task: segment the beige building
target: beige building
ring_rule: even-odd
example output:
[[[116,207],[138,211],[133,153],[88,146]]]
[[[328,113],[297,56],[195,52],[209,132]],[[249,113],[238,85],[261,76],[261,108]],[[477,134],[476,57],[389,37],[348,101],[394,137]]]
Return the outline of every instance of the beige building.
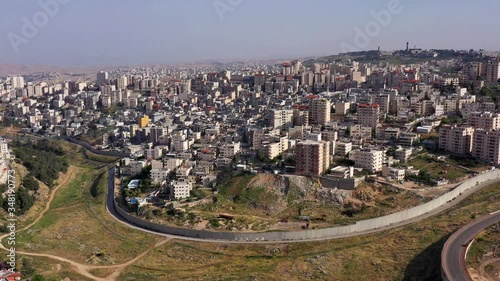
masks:
[[[470,114],[477,112],[494,112],[496,108],[496,106],[494,102],[474,102],[476,103],[465,104],[462,106],[461,111],[462,116],[467,118]]]
[[[337,101],[335,104],[335,114],[338,115],[345,115],[349,112],[350,108],[350,103],[348,102]]]
[[[237,153],[241,152],[241,146],[239,142],[235,143],[227,144],[221,145],[219,157],[232,159]]]
[[[477,129],[474,131],[473,142],[472,155],[477,158],[483,161],[497,165],[500,164],[500,131],[490,131],[483,129]]]
[[[399,169],[391,167],[385,166],[382,169],[382,176],[396,181],[400,181],[404,180],[405,176],[405,170],[403,169]]]
[[[308,126],[309,124],[309,111],[305,109],[295,108],[297,109],[293,109],[293,125],[296,126]]]
[[[262,149],[262,152],[267,159],[273,159],[277,157],[289,149],[289,138],[285,136],[281,136],[283,137],[277,137],[274,142],[265,143]]]
[[[384,159],[384,151],[365,149],[367,150],[356,150],[352,151],[349,158],[355,161],[355,167],[362,168],[372,172],[379,172],[382,170],[382,166]]]
[[[470,114],[469,114],[467,118],[467,122],[468,124],[476,129],[495,130],[500,129],[500,114],[496,113],[484,112],[485,113],[478,112],[474,112]]]
[[[489,83],[497,83],[497,82],[500,78],[500,63],[498,62],[493,62],[485,65],[485,70],[486,74],[485,81]]]
[[[267,112],[268,122],[268,126],[275,128],[288,129],[286,128],[292,127],[293,123],[294,111],[290,109],[291,110],[280,110],[272,109],[274,110],[270,110]]]
[[[296,150],[296,174],[298,175],[315,177],[320,176],[326,172],[330,165],[330,155],[329,151],[330,147],[329,142],[319,141],[321,142],[308,140],[303,142],[297,143]]]
[[[450,152],[454,154],[465,155],[471,153],[474,132],[474,128],[470,126],[454,126],[446,125],[440,128],[439,135],[439,145],[440,149]]]
[[[352,151],[352,142],[349,142],[337,141],[335,147],[335,155],[344,157]]]
[[[163,153],[163,151],[161,147],[155,146],[157,147],[155,147],[151,149],[147,149],[145,150],[147,159],[159,159],[162,157]]]
[[[117,79],[117,88],[120,89],[125,90],[127,87],[129,83],[128,82],[128,77],[126,76],[122,76]]]
[[[381,117],[380,106],[377,104],[359,104],[358,107],[358,122],[364,127],[368,127],[375,128],[379,125]]]
[[[331,104],[329,100],[321,98],[311,99],[309,106],[309,114],[310,122],[308,122],[312,125],[324,125],[330,121],[331,115],[330,117],[331,109]]]

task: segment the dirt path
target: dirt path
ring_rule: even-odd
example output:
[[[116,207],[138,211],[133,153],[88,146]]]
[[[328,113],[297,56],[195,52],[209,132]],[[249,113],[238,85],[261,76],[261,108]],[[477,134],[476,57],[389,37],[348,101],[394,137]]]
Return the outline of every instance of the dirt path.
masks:
[[[20,251],[16,251],[16,254],[38,257],[43,257],[52,259],[67,263],[69,264],[81,275],[96,281],[115,281],[118,276],[126,269],[126,267],[134,263],[143,257],[153,249],[164,244],[172,239],[164,239],[151,247],[136,257],[127,262],[120,264],[103,266],[82,264],[59,256],[48,254],[26,252]],[[70,179],[73,179],[77,170],[76,166],[70,166],[67,173],[63,177],[61,182],[52,190],[48,200],[44,209],[32,223],[21,229],[16,231],[17,232],[24,231],[30,228],[40,221],[46,212],[49,210],[57,192],[60,188],[68,183]],[[94,276],[89,271],[94,269],[115,269],[112,274],[104,278]],[[0,236],[0,250],[9,251],[1,242],[5,238],[10,234],[5,234]]]
[[[486,280],[496,280],[497,277],[493,277],[493,278],[487,274],[486,269],[485,271],[486,266],[487,266],[494,263],[500,262],[500,258],[494,258],[496,259],[492,259],[485,262],[480,265],[479,270],[480,276]]]
[[[49,254],[31,253],[29,252],[17,251],[17,254],[29,256],[42,257],[48,258],[68,263],[81,275],[97,281],[115,281],[124,270],[129,266],[137,261],[142,258],[152,250],[157,247],[162,245],[167,242],[171,240],[170,237],[169,239],[165,239],[152,246],[148,249],[136,257],[125,263],[116,265],[107,265],[103,266],[82,264],[65,258]],[[113,273],[108,276],[104,278],[98,277],[91,274],[90,271],[94,269],[114,269]],[[7,250],[1,243],[0,248]]]
[[[25,227],[17,231],[18,232],[26,230],[30,228],[41,220],[43,216],[50,208],[51,203],[54,199],[57,192],[60,188],[68,183],[70,179],[74,179],[77,168],[74,166],[70,165],[68,169],[68,171],[63,177],[61,183],[58,183],[58,184],[51,192],[48,200],[44,209],[43,210],[34,221]],[[0,241],[3,240],[3,239],[6,235],[2,237],[0,237]]]

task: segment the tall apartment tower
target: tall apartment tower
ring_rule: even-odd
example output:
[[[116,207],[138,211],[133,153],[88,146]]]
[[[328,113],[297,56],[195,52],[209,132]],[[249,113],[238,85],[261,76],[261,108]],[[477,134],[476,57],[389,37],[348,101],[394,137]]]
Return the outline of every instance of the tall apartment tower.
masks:
[[[12,77],[11,80],[11,86],[14,88],[24,88],[25,84],[25,82],[24,77],[20,76],[16,76],[18,77]]]
[[[317,177],[321,175],[329,168],[330,162],[330,147],[329,142],[321,141],[316,141],[308,140],[298,143],[296,146],[296,174],[299,175],[306,176]]]
[[[496,83],[500,78],[500,62],[495,62],[497,61],[486,64],[485,69],[485,81],[489,83]]]
[[[358,122],[364,127],[368,127],[375,128],[379,125],[381,117],[380,105],[376,104],[359,104],[358,107]]]
[[[477,158],[481,159],[483,161],[497,165],[500,164],[500,131],[490,131],[483,129],[477,129],[474,131],[473,142],[472,155]]]
[[[476,129],[495,130],[500,129],[500,114],[496,113],[484,112],[485,113],[477,112],[473,112],[467,116],[467,124],[475,128]]]
[[[102,71],[101,71],[97,73],[97,85],[103,85],[108,83],[109,76],[108,72]]]
[[[473,141],[474,132],[474,128],[470,126],[455,126],[446,125],[440,128],[439,135],[439,145],[440,149],[450,152],[453,154],[464,155],[471,153]]]
[[[331,111],[331,103],[329,100],[321,98],[315,98],[310,101],[309,106],[309,111],[310,125],[325,125],[330,121],[331,115],[330,117]]]
[[[117,88],[120,89],[125,90],[127,88],[128,84],[128,77],[126,76],[122,76],[117,79]]]

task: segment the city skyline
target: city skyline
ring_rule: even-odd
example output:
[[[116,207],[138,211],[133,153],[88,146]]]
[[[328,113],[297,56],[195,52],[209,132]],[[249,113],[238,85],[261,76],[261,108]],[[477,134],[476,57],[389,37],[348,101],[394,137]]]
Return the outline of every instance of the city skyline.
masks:
[[[30,2],[8,1],[0,14],[0,60],[6,64],[17,64],[73,66],[124,65],[184,63],[207,60],[237,60],[272,59],[330,55],[349,50],[371,50],[379,47],[383,50],[404,49],[406,42],[410,42],[410,47],[452,49],[484,49],[490,51],[500,50],[500,40],[482,34],[494,34],[497,19],[494,14],[500,3],[488,1],[490,7],[467,1],[454,1],[454,7],[440,2],[401,0],[362,2],[335,3],[331,1],[318,1],[311,3],[300,1],[274,1],[270,3],[262,1],[222,0],[196,1],[109,1],[105,2],[60,0],[43,0]],[[489,18],[489,25],[481,24],[482,18]]]

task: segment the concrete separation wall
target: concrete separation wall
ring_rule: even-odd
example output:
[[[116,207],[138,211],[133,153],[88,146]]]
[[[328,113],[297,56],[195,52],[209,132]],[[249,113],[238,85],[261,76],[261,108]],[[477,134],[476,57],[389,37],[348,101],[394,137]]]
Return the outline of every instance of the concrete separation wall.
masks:
[[[85,142],[77,140],[73,138],[65,136],[64,136],[59,137],[59,138],[67,141],[81,146],[85,148],[95,154],[107,156],[124,158],[125,157],[129,157],[129,154],[113,151],[98,150],[93,147],[89,144]]]
[[[444,204],[452,200],[465,191],[481,183],[500,178],[500,170],[494,170],[467,180],[458,186],[453,190],[433,200],[426,203],[410,209],[381,217],[360,221],[352,225],[310,230],[282,232],[245,233],[241,232],[217,232],[171,227],[146,221],[131,215],[119,207],[115,200],[113,200],[113,206],[121,217],[135,226],[162,233],[193,238],[212,240],[231,241],[284,241],[324,239],[335,238],[350,234],[375,230],[380,228],[407,221],[421,216],[440,207]],[[110,192],[107,194],[114,194],[114,184],[109,186]],[[114,171],[109,174],[114,176]]]

